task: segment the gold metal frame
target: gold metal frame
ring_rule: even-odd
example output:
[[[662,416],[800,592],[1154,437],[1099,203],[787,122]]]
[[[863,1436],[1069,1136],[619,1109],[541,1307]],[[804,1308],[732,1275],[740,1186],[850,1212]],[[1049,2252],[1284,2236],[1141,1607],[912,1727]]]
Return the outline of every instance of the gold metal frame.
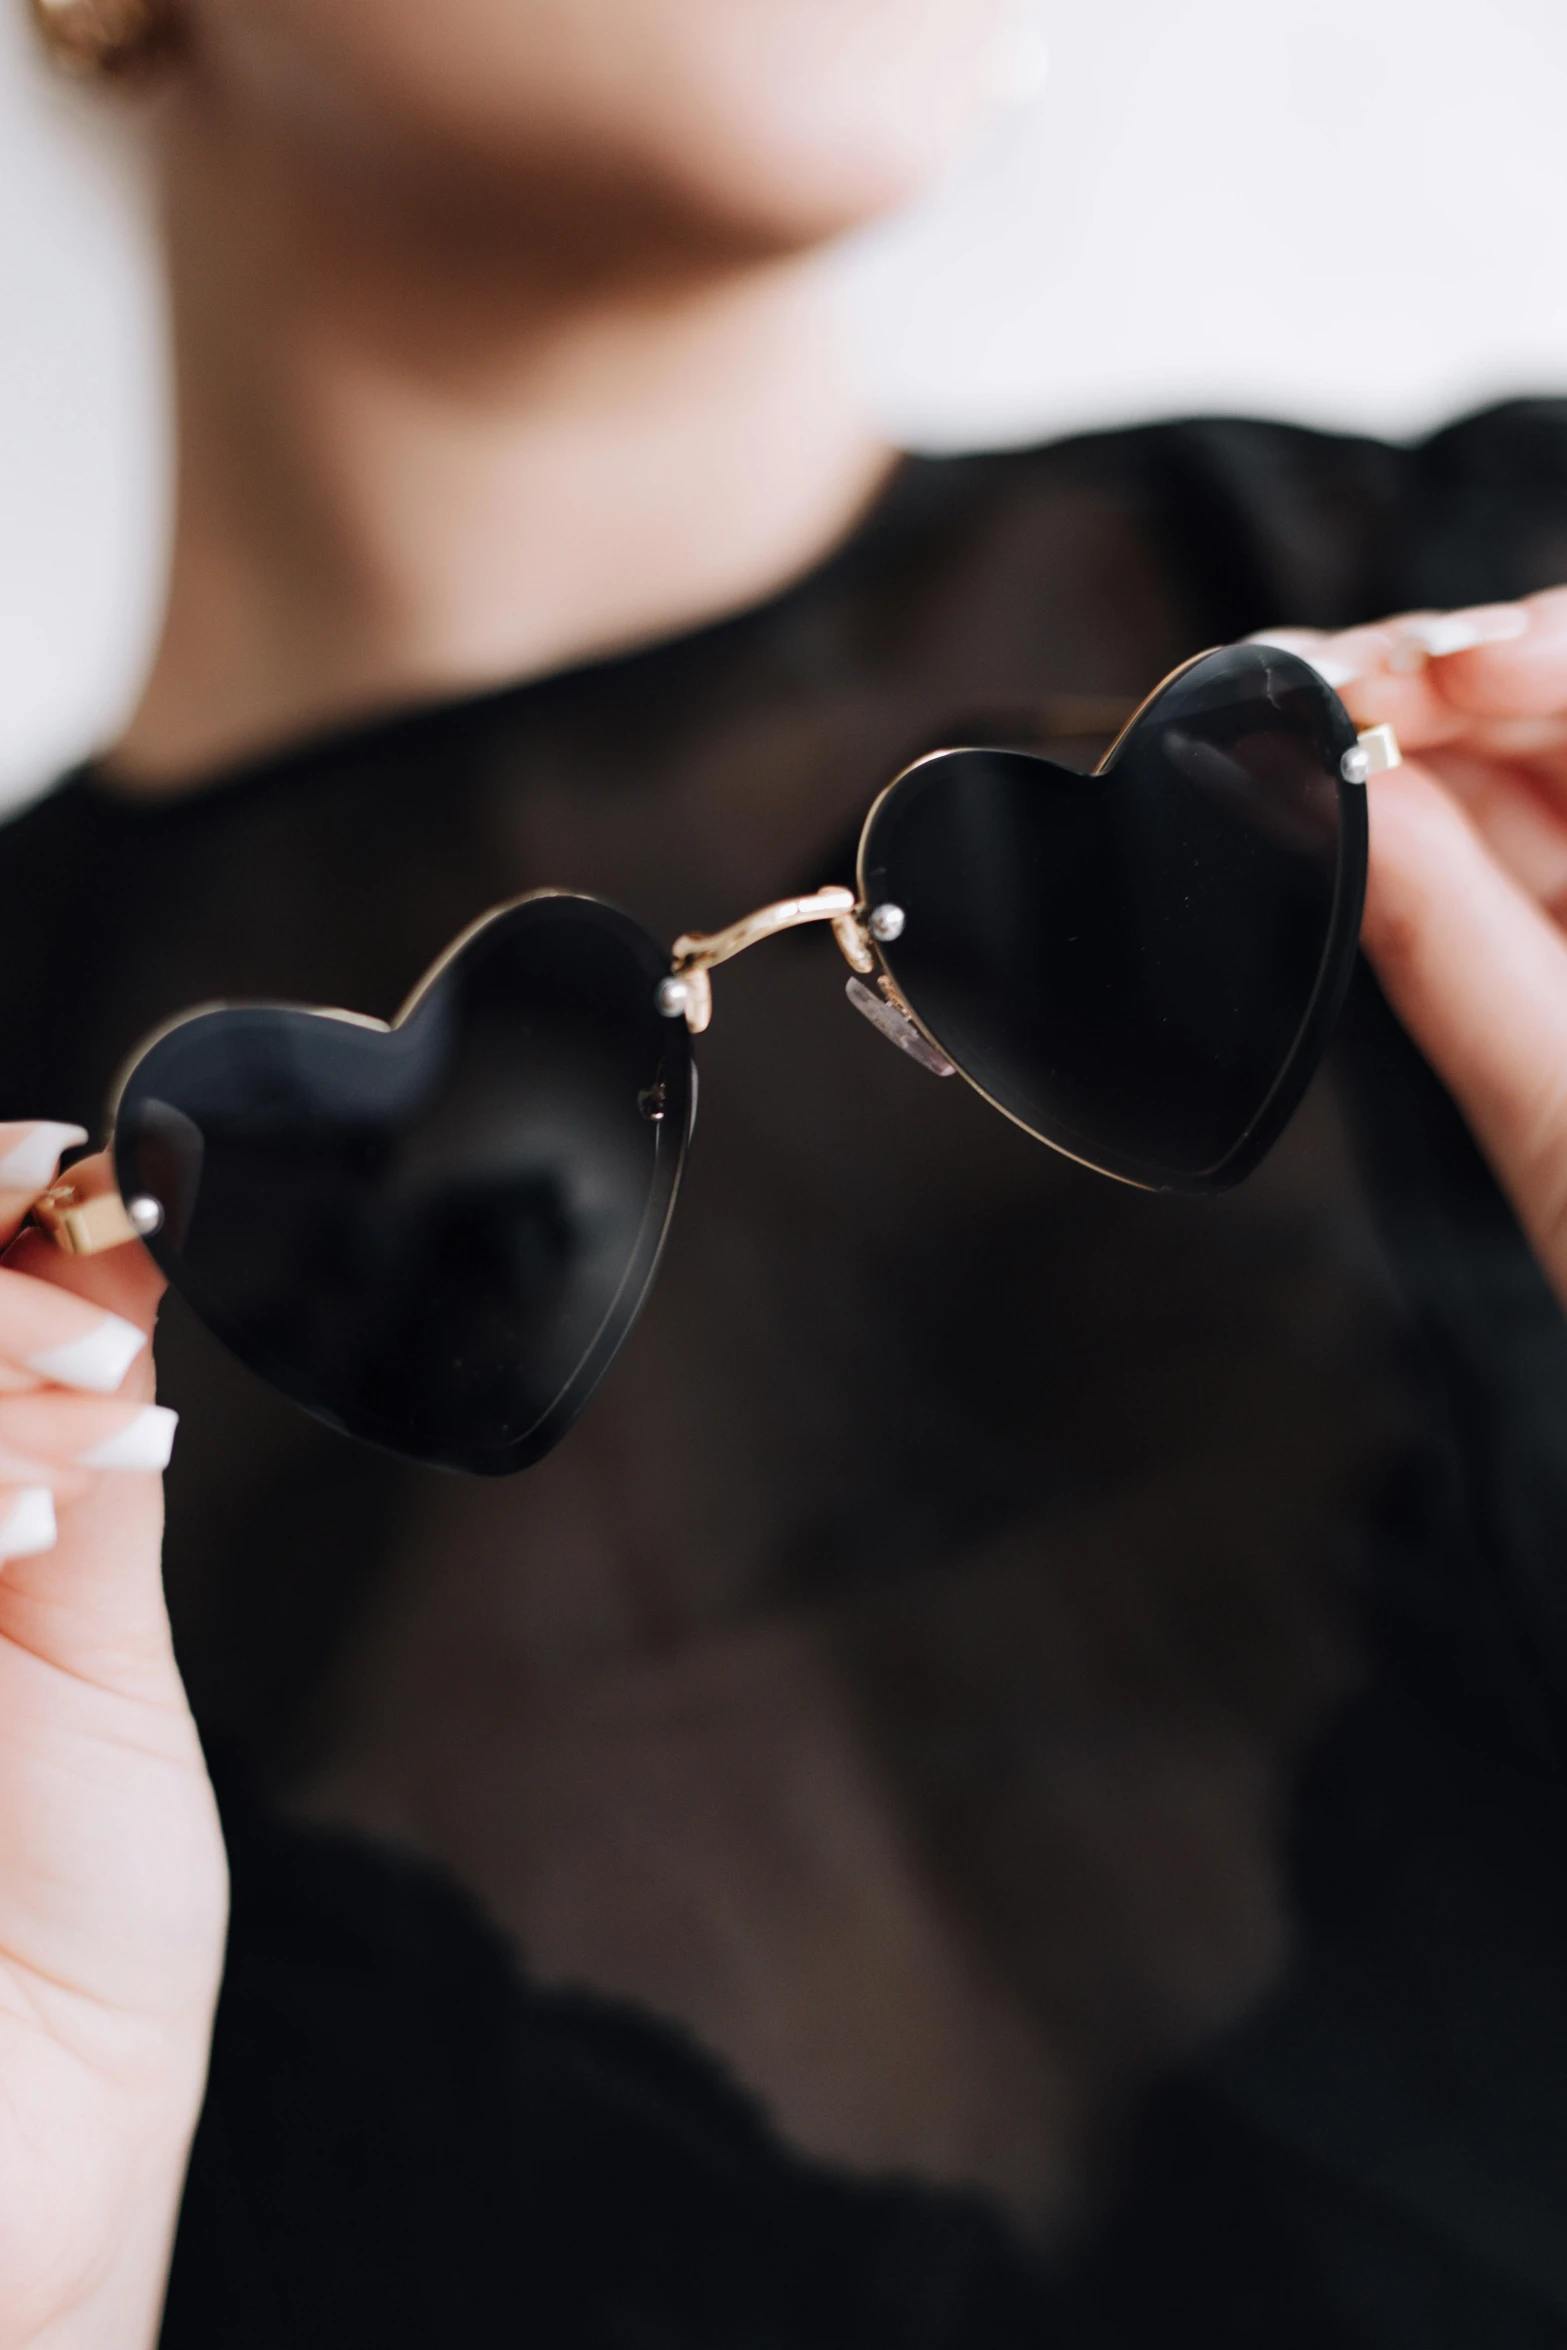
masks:
[[[47,1232],[64,1254],[83,1256],[97,1254],[149,1236],[155,1226],[141,1224],[114,1190],[84,1196],[69,1169],[34,1202],[29,1220]],[[559,887],[543,887],[486,909],[448,943],[389,1021],[341,1007],[290,1005],[284,1008],[314,1018],[389,1033],[409,1017],[441,974],[479,932],[498,916],[535,900],[579,895]],[[111,1138],[124,1088],[133,1069],[153,1047],[185,1025],[214,1013],[241,1008],[221,998],[187,1007],[146,1034],[116,1072],[107,1114]],[[269,1008],[250,1002],[244,1009]]]
[[[924,1046],[915,1055],[939,1071],[952,1071],[940,1046],[899,993],[870,926],[874,911],[854,889],[831,885],[763,906],[715,933],[683,933],[672,945],[669,973],[660,990],[660,1005],[668,1017],[682,1017],[693,1035],[707,1031],[713,1012],[710,970],[785,930],[824,921],[830,923],[841,953],[858,980],[872,977],[891,1017],[876,1022],[897,1041],[898,1022],[905,1022]],[[66,1172],[35,1204],[31,1215],[65,1253],[90,1256],[147,1236],[149,1229],[114,1191],[84,1197]],[[1069,704],[1073,717],[1121,724],[1091,774],[1102,777],[1145,712],[1176,679],[1209,655],[1205,651],[1178,665],[1132,708],[1104,697],[1059,697],[1045,707],[1058,738],[1074,730],[1058,722]],[[293,1006],[318,1016],[387,1032],[408,1017],[430,986],[476,934],[497,916],[532,900],[577,894],[544,887],[486,910],[449,943],[390,1022],[345,1010]],[[1365,772],[1345,779],[1360,783],[1403,762],[1394,729],[1384,724],[1359,733]],[[232,1006],[217,1002],[195,1006],[163,1024],[140,1043],[117,1077],[110,1108],[111,1126],[129,1071],[151,1046],[191,1019]],[[932,751],[903,769],[876,795],[862,825],[856,870],[862,892],[864,844],[882,803],[922,766],[967,747],[960,744]],[[1001,1104],[991,1103],[1015,1124],[1023,1123]],[[1100,726],[1084,724],[1082,732],[1098,732]]]
[[[840,949],[854,974],[875,977],[880,994],[917,1029],[933,1053],[944,1060],[941,1049],[898,992],[868,924],[872,909],[854,891],[831,885],[816,892],[768,904],[713,934],[683,934],[673,945],[666,1003],[671,1015],[682,1010],[691,1033],[704,1033],[712,1019],[711,969],[785,929],[820,921],[830,921]],[[1128,711],[1126,703],[1083,697],[1080,709],[1101,718],[1112,712],[1120,720],[1118,732],[1090,773],[1103,777],[1145,712],[1182,675],[1210,656],[1206,650],[1177,665]],[[1403,763],[1394,728],[1381,725],[1360,731],[1357,742],[1366,755],[1364,780]],[[887,798],[924,764],[974,746],[954,745],[928,753],[899,772],[876,796],[861,826],[859,860],[875,817]],[[863,872],[856,870],[863,891]]]
[[[841,950],[855,972],[868,975],[876,970],[876,959],[852,890],[833,884],[808,895],[775,901],[713,934],[683,934],[674,942],[666,1003],[672,1013],[681,1009],[691,1033],[703,1033],[710,1023],[713,1008],[709,971],[784,929],[829,920]]]

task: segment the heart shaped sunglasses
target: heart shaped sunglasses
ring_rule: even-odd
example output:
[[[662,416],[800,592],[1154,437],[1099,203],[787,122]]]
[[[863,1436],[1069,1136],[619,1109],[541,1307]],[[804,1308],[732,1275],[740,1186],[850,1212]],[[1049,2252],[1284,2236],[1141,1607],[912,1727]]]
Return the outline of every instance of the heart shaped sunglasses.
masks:
[[[1290,652],[1245,644],[1197,657],[1155,689],[1090,776],[1026,751],[964,748],[935,752],[898,775],[873,803],[860,836],[857,883],[774,902],[715,934],[682,936],[668,953],[623,912],[587,897],[542,890],[485,915],[452,944],[391,1025],[348,1012],[263,1004],[197,1008],[143,1042],[120,1077],[109,1111],[117,1192],[85,1197],[68,1172],[34,1211],[62,1247],[83,1254],[139,1239],[210,1330],[254,1371],[309,1412],[356,1437],[443,1468],[502,1474],[538,1460],[574,1422],[636,1322],[657,1268],[692,1130],[697,1089],[691,1040],[710,1024],[713,969],[778,931],[828,922],[849,967],[848,997],[884,1036],[936,1076],[960,1075],[1030,1134],[1098,1171],[1152,1189],[1218,1193],[1253,1169],[1282,1130],[1318,1065],[1351,972],[1366,878],[1366,779],[1399,758],[1389,729],[1360,735],[1330,687]]]

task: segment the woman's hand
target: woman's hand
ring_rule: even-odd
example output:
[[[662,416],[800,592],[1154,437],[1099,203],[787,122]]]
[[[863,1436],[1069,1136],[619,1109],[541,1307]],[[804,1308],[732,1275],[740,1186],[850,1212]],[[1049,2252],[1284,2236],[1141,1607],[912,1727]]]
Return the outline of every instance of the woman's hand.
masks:
[[[1513,1204],[1560,1299],[1567,1297],[1567,588],[1504,605],[1451,614],[1415,613],[1339,636],[1267,631],[1320,667],[1360,725],[1391,722],[1409,764],[1373,780],[1370,789],[1371,862],[1363,944],[1396,1011],[1457,1099]]]
[[[190,2136],[200,2107],[226,1921],[226,1871],[215,1807],[172,1652],[160,1575],[161,1483],[173,1418],[154,1405],[149,1335],[162,1283],[141,1248],[70,1260],[34,1231],[13,1237],[73,1129],[0,1124],[0,1285],[0,2350],[144,2350],[155,2341]]]

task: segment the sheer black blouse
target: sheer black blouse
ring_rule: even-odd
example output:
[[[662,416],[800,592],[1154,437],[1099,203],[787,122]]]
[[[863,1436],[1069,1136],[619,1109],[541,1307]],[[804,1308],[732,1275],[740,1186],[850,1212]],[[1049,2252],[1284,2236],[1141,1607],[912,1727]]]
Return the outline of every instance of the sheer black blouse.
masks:
[[[1089,1178],[889,1050],[844,1007],[829,946],[802,936],[723,974],[689,1189],[650,1313],[585,1421],[539,1471],[483,1490],[357,1451],[266,1397],[173,1306],[159,1341],[161,1392],[182,1411],[166,1557],[180,1656],[224,1789],[236,1893],[229,1967],[169,2298],[167,2350],[527,2343],[631,2350],[888,2344],[1531,2345],[1567,2339],[1567,1331],[1449,1102],[1363,981],[1328,1072],[1263,1173],[1223,1203],[1158,1200]],[[1535,401],[1472,418],[1412,450],[1246,422],[1197,422],[905,468],[847,546],[767,605],[643,652],[304,744],[177,800],[135,804],[86,771],[0,834],[0,1113],[98,1121],[116,1064],[143,1031],[192,1002],[259,995],[390,1013],[445,941],[488,904],[546,882],[598,891],[669,937],[843,873],[863,808],[908,756],[960,734],[1095,754],[1087,702],[1135,698],[1189,652],[1275,622],[1339,625],[1399,607],[1501,598],[1567,577],[1567,405]]]

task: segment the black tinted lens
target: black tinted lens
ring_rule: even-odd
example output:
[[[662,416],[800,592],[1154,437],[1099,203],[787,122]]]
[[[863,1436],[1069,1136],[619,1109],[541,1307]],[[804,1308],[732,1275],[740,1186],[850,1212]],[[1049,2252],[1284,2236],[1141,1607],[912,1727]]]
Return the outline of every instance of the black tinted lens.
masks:
[[[295,1009],[254,1007],[200,1014],[169,1031],[132,1069],[116,1111],[115,1156],[123,1197],[153,1196],[165,1212],[151,1252],[208,1327],[259,1374],[310,1411],[358,1436],[427,1461],[484,1473],[516,1469],[541,1456],[572,1423],[637,1318],[669,1220],[689,1127],[693,1075],[686,1027],[658,1015],[653,994],[667,961],[633,922],[589,900],[546,896],[498,913],[445,965],[394,1030]]]
[[[881,950],[895,985],[949,1058],[1000,1106],[1037,1134],[1106,1171],[1165,1188],[1219,1189],[1252,1168],[1287,1120],[1320,1057],[1351,968],[1365,882],[1365,789],[1343,782],[1339,763],[1357,736],[1339,701],[1304,662],[1272,648],[1240,646],[1209,656],[1180,675],[1142,716],[1104,775],[1090,778],[1022,753],[959,750],[924,762],[895,784],[873,813],[862,848],[861,889],[868,903],[902,907],[904,931]]]

